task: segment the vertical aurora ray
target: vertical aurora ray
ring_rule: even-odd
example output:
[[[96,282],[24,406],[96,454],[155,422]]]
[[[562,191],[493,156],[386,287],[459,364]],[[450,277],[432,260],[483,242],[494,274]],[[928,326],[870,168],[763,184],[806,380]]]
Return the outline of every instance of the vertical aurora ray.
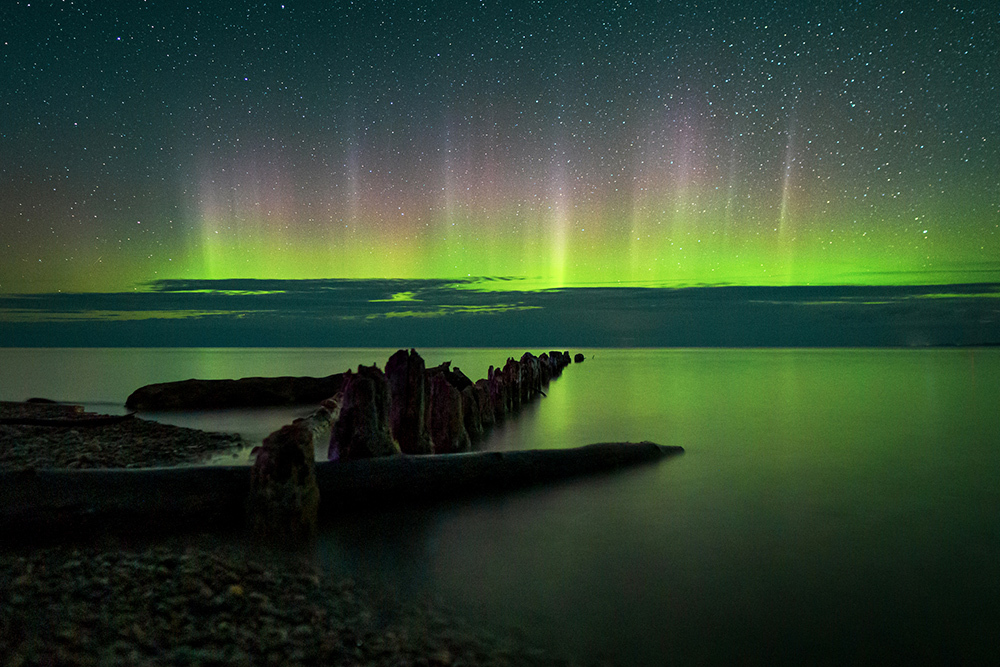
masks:
[[[548,279],[556,286],[565,286],[567,278],[568,228],[571,223],[571,204],[570,191],[571,187],[568,181],[562,155],[558,154],[551,178],[551,191],[548,198],[550,210],[548,224],[550,228],[550,238],[548,242],[550,250],[550,261],[548,269]]]
[[[795,165],[794,148],[795,135],[794,120],[789,120],[786,135],[786,146],[781,181],[781,193],[779,213],[779,238],[784,246],[788,243],[791,232],[789,228],[791,224],[789,208],[790,204],[792,184],[792,172]]]
[[[778,242],[781,266],[780,271],[787,276],[786,283],[792,283],[795,270],[795,250],[796,240],[791,211],[793,183],[793,171],[796,167],[795,150],[795,118],[792,112],[787,124],[786,135],[786,144],[780,190],[780,202],[778,220]]]
[[[1000,280],[1000,117],[995,112],[997,30],[981,11],[945,2],[891,10],[878,4],[791,6],[780,12],[734,4],[698,5],[665,14],[641,3],[585,5],[539,1],[522,7],[460,2],[442,11],[407,3],[306,6],[267,2],[249,10],[219,7],[215,18],[163,4],[110,11],[96,3],[12,3],[0,74],[8,96],[0,186],[0,291],[129,289],[162,278],[455,278],[501,275],[533,287],[591,284],[790,284],[972,282]]]
[[[521,276],[534,288],[611,282],[674,285],[710,283],[780,284],[888,281],[934,268],[938,261],[924,234],[913,229],[911,241],[896,239],[882,221],[889,214],[902,218],[889,201],[875,212],[863,204],[825,204],[826,190],[800,182],[796,125],[789,122],[779,159],[764,165],[775,178],[770,189],[744,177],[743,158],[735,141],[723,160],[712,162],[710,141],[689,124],[672,125],[650,139],[631,164],[631,189],[625,198],[589,184],[567,166],[564,152],[550,162],[543,179],[516,173],[497,157],[503,152],[495,143],[448,139],[437,169],[402,193],[355,146],[346,154],[343,171],[327,176],[328,187],[321,199],[295,186],[295,170],[274,159],[230,163],[202,170],[199,194],[199,241],[181,275],[215,278],[250,277],[317,278],[460,278],[479,275]],[[952,238],[948,253],[974,254],[973,239]],[[924,227],[947,220],[946,214],[925,206]],[[985,257],[997,241],[985,238],[978,253]]]

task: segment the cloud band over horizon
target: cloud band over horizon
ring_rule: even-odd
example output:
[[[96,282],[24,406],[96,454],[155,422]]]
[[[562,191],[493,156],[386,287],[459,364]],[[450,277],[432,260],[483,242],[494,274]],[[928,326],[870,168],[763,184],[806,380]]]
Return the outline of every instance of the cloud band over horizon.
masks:
[[[0,347],[57,346],[61,347],[156,346],[177,347],[477,347],[540,345],[603,347],[788,347],[981,345],[1000,344],[1000,283],[900,286],[693,287],[689,288],[599,287],[535,290],[497,289],[497,281],[467,280],[175,280],[150,283],[145,291],[117,293],[67,293],[0,295]]]

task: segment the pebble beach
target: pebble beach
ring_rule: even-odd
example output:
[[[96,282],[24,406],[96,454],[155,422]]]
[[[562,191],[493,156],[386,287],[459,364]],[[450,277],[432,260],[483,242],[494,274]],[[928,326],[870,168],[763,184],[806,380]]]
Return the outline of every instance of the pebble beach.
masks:
[[[570,663],[525,645],[515,637],[472,625],[431,602],[404,601],[355,581],[326,574],[305,552],[283,553],[251,544],[237,536],[175,535],[140,543],[112,535],[73,543],[20,544],[15,535],[3,535],[0,549],[0,665],[566,665]],[[53,408],[18,408],[6,403],[0,413],[0,469],[141,467],[196,464],[216,454],[248,444],[235,435],[203,432],[132,418],[104,425],[83,425],[84,417]],[[15,423],[26,414],[82,420],[80,425],[38,425]]]
[[[133,468],[187,465],[200,463],[215,455],[233,451],[248,445],[238,434],[214,433],[160,423],[132,416],[106,423],[107,416],[83,412],[78,406],[0,402],[0,469],[49,468]]]
[[[430,605],[409,605],[369,591],[351,580],[329,578],[307,561],[294,558],[259,558],[230,545],[174,544],[138,547],[108,546],[59,546],[2,554],[0,564],[0,656],[4,665],[436,665],[561,665],[565,663],[466,623]]]

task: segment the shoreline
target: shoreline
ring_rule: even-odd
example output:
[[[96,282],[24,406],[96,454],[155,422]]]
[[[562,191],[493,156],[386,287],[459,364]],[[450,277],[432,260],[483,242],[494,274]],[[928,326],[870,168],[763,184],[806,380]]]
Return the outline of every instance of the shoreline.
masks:
[[[394,594],[328,574],[302,554],[255,553],[239,542],[207,544],[170,542],[132,546],[125,544],[61,546],[26,551],[0,551],[0,597],[6,601],[0,608],[0,650],[8,664],[121,665],[310,665],[317,664],[398,665],[567,666],[571,663],[525,645],[513,638],[472,626],[430,600],[402,601]]]
[[[47,542],[5,540],[0,549],[0,651],[6,664],[122,665],[300,665],[331,664],[398,665],[567,666],[571,663],[525,645],[511,634],[474,626],[429,600],[402,600],[366,583],[330,575],[304,551],[278,552],[250,542],[237,527],[211,533],[196,530],[176,534],[127,536],[102,532],[69,533]],[[205,463],[215,456],[250,445],[237,435],[201,431],[137,418],[84,426],[88,415],[68,405],[20,404],[34,415],[81,420],[80,425],[46,426],[0,423],[0,472],[55,468],[71,474],[163,466],[181,467]],[[9,404],[0,406],[0,415],[11,415],[15,409]]]
[[[107,469],[194,465],[205,463],[218,456],[248,448],[252,445],[238,434],[205,431],[162,423],[135,416],[103,415],[84,412],[79,405],[0,402],[0,471],[43,468],[88,469]]]

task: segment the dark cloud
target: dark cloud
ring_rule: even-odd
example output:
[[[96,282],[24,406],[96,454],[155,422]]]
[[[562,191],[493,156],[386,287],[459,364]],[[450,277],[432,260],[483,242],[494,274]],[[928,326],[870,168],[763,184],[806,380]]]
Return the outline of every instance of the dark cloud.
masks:
[[[884,346],[1000,344],[1000,285],[992,283],[956,285],[890,286],[694,287],[678,289],[627,287],[572,288],[540,291],[516,290],[517,281],[471,279],[462,281],[428,280],[178,280],[150,283],[141,291],[121,293],[65,293],[0,296],[0,346],[542,346]]]

